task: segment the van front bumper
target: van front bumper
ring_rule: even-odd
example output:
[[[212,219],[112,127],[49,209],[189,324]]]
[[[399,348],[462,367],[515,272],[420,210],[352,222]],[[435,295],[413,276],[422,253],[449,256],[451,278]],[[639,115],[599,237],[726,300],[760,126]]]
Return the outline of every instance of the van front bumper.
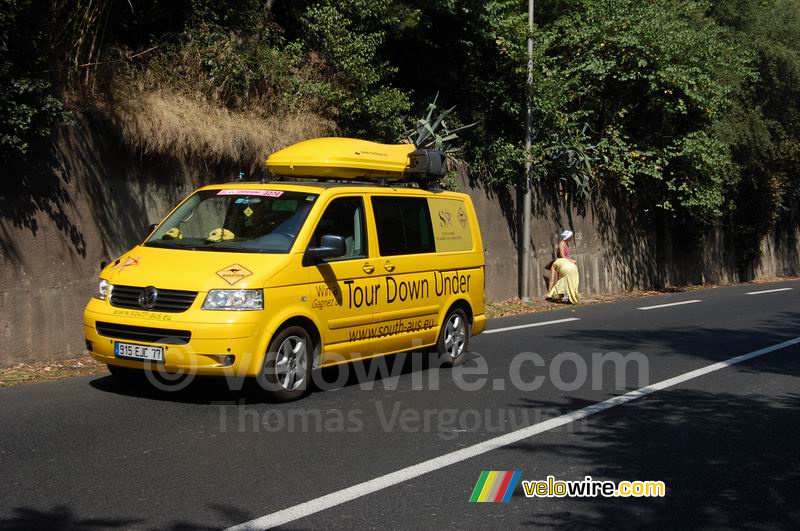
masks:
[[[168,372],[188,371],[199,375],[254,376],[260,372],[265,347],[261,343],[263,329],[256,322],[241,322],[243,315],[225,315],[229,322],[223,323],[198,322],[192,319],[191,310],[185,314],[176,314],[169,322],[143,317],[120,316],[104,310],[109,306],[98,300],[101,311],[92,310],[93,302],[89,304],[84,313],[84,334],[87,348],[94,359],[102,363],[141,369],[158,367]],[[116,357],[114,344],[118,342],[130,344],[163,347],[164,362],[153,362]],[[123,337],[126,330],[133,329],[138,330],[142,328],[164,332],[159,339],[140,340]],[[107,323],[124,332],[109,332],[103,323]],[[186,341],[188,333],[191,337]]]

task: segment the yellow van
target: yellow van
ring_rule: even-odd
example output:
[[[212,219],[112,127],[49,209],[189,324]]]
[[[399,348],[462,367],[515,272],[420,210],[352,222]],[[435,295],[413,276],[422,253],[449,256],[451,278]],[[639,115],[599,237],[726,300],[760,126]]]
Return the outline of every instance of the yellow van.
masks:
[[[428,347],[438,349],[443,365],[461,364],[471,336],[485,330],[483,245],[476,215],[468,195],[400,184],[408,176],[442,172],[437,155],[408,145],[390,146],[349,139],[314,139],[277,152],[266,161],[274,173],[339,181],[282,181],[217,185],[200,188],[177,206],[144,241],[101,270],[98,291],[85,308],[84,325],[87,350],[121,379],[143,370],[257,377],[276,399],[290,400],[301,397],[309,386],[311,369]],[[373,182],[355,182],[357,176]]]

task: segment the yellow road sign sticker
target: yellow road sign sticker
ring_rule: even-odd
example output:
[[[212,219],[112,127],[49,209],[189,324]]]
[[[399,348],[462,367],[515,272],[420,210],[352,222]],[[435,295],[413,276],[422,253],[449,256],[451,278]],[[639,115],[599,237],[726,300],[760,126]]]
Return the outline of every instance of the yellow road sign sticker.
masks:
[[[215,273],[219,276],[232,285],[249,276],[253,273],[239,264],[235,264]]]

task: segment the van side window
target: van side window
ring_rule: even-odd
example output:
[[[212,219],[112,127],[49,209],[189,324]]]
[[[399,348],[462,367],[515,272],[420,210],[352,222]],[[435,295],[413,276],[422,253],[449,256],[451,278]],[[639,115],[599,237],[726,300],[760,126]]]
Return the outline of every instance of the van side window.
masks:
[[[341,197],[331,201],[323,214],[316,228],[310,243],[311,248],[321,245],[321,236],[326,235],[336,235],[345,238],[347,252],[341,259],[367,257],[367,240],[364,205],[362,197]]]
[[[435,252],[435,246],[428,204],[426,198],[408,197],[383,197],[377,196],[371,198],[377,230],[380,254],[386,256]]]

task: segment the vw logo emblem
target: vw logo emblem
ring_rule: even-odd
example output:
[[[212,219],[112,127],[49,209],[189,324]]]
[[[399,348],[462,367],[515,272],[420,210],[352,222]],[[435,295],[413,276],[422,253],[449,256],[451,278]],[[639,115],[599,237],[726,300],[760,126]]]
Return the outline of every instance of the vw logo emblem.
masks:
[[[158,297],[158,292],[156,288],[152,286],[147,286],[149,287],[144,288],[139,296],[138,301],[140,307],[144,309],[152,309],[155,305],[157,301]]]

